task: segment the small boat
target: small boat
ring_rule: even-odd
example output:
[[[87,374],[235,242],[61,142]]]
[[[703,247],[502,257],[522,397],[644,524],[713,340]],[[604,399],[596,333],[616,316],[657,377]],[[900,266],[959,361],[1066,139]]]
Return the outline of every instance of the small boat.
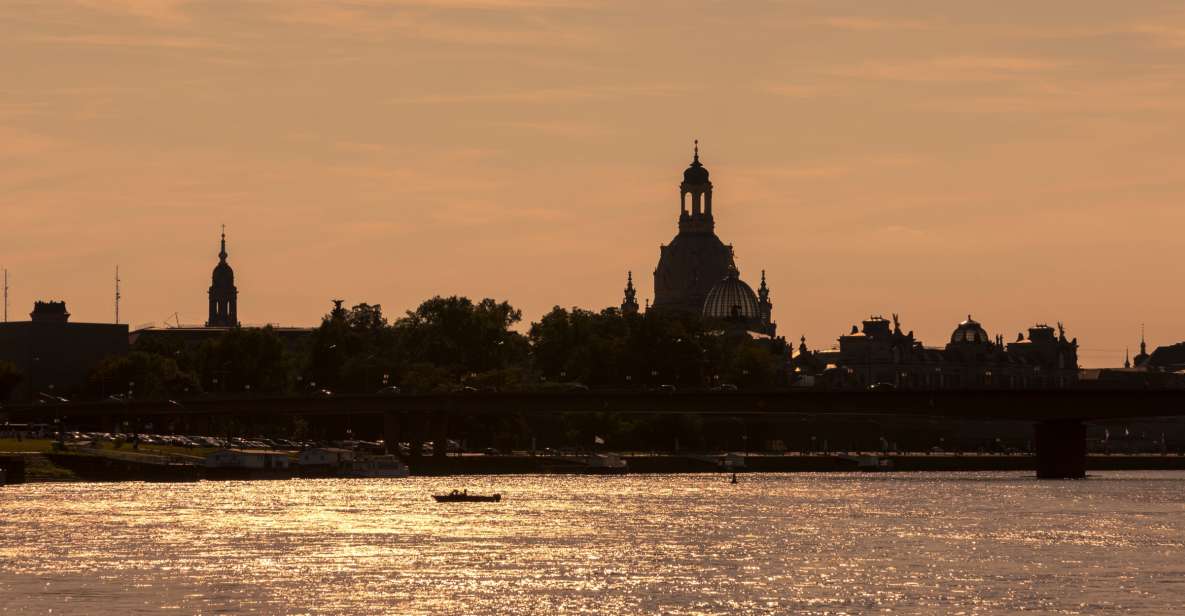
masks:
[[[500,502],[502,496],[497,493],[490,495],[470,494],[466,491],[454,490],[447,494],[439,494],[431,496],[437,502]]]

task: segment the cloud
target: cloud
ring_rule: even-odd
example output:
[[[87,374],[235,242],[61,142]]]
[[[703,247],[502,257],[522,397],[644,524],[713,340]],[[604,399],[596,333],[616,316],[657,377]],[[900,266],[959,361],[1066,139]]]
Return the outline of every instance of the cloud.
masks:
[[[521,121],[491,122],[491,126],[508,128],[520,131],[536,133],[553,137],[584,139],[596,138],[609,136],[617,132],[602,124],[566,121],[523,120]]]
[[[36,43],[47,43],[57,45],[66,45],[112,47],[166,48],[177,49],[230,49],[229,45],[199,37],[143,34],[81,34],[79,35],[51,35],[31,37],[24,40]]]
[[[810,20],[810,24],[836,29],[862,32],[877,31],[924,30],[932,29],[936,24],[930,21],[924,20],[896,19],[849,16],[832,16]]]
[[[75,0],[75,5],[88,10],[112,14],[133,16],[144,20],[161,24],[174,25],[188,22],[190,18],[184,7],[190,4],[189,0]]]
[[[637,97],[664,97],[681,95],[688,91],[689,87],[670,84],[579,86],[560,88],[529,89],[520,91],[486,92],[459,94],[430,94],[389,99],[387,103],[395,105],[419,105],[497,103],[546,104],[567,103],[592,100],[610,100]]]
[[[814,98],[820,95],[823,91],[821,87],[817,85],[804,84],[798,83],[777,83],[762,85],[760,89],[773,94],[787,98],[800,99]]]
[[[852,66],[829,69],[827,73],[836,76],[861,79],[913,82],[986,82],[1014,80],[1021,76],[1051,72],[1064,67],[1065,63],[1045,59],[1008,56],[953,56],[919,60],[897,61],[874,61]]]
[[[323,33],[329,31],[337,34],[379,40],[401,37],[462,46],[521,48],[550,47],[604,47],[603,35],[591,35],[590,30],[556,22],[532,11],[511,10],[499,11],[493,14],[459,10],[464,4],[383,4],[358,5],[285,5],[283,10],[272,13],[270,17],[281,22],[315,27]],[[524,8],[528,5],[492,2],[485,6],[507,9]]]

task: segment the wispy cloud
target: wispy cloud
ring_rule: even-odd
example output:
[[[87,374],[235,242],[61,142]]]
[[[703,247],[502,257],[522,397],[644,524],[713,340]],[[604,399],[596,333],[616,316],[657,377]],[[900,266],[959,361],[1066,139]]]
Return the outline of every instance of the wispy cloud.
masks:
[[[143,20],[160,24],[173,25],[187,22],[191,19],[186,11],[186,5],[192,4],[190,0],[74,0],[75,4],[81,8],[111,14],[132,16]]]
[[[230,45],[199,37],[137,33],[135,34],[99,34],[53,35],[30,37],[24,40],[36,43],[59,45],[113,47],[160,48],[183,49],[229,49]]]
[[[878,31],[926,30],[936,26],[937,22],[913,19],[901,19],[849,16],[832,16],[813,19],[810,24],[835,29],[863,32]]]
[[[286,5],[271,16],[281,22],[315,27],[322,31],[377,40],[400,37],[461,46],[521,48],[552,47],[587,47],[604,45],[601,36],[591,34],[589,30],[562,23],[528,10],[502,10],[490,15],[475,15],[472,11],[454,10],[465,8],[466,4],[371,3],[362,5]],[[482,7],[508,9],[525,9],[535,5],[491,2]]]
[[[788,83],[773,83],[760,86],[761,90],[786,98],[801,99],[813,98],[818,96],[823,92],[823,88],[816,84]]]
[[[851,78],[894,81],[921,82],[971,82],[1012,80],[1020,76],[1051,72],[1065,66],[1063,62],[1045,59],[1014,56],[954,56],[934,58],[926,60],[874,61],[852,66],[842,67],[826,70],[831,75]]]
[[[499,103],[548,104],[595,100],[609,100],[636,97],[664,97],[675,96],[686,93],[689,87],[671,84],[583,86],[556,88],[532,89],[518,91],[484,92],[457,94],[429,94],[388,99],[388,103],[396,105],[471,104],[476,103]]]

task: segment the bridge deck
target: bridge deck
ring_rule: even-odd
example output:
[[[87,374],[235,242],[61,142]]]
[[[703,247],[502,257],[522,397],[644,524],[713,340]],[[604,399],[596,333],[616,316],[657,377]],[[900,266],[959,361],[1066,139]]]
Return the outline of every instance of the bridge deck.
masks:
[[[1072,419],[1093,420],[1185,416],[1185,390],[1070,390],[820,391],[674,392],[606,391],[547,393],[514,392],[412,395],[342,395],[322,397],[206,397],[174,401],[74,402],[3,407],[0,412],[12,422],[58,416],[79,418],[109,415],[136,416],[186,416],[242,414],[357,415],[409,412],[480,414],[526,413],[535,414],[606,412],[637,414],[808,415],[846,415],[925,416],[969,419],[1044,420]]]

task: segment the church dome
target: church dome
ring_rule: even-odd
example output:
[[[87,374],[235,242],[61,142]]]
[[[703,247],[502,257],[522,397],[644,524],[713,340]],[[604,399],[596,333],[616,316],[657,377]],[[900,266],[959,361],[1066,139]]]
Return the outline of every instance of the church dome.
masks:
[[[683,178],[684,183],[689,184],[707,184],[709,181],[709,173],[699,160],[698,155],[698,141],[696,141],[693,160],[689,167],[684,171]]]
[[[684,172],[684,182],[688,184],[705,184],[709,182],[709,171],[699,162],[697,158]]]
[[[968,315],[967,319],[959,324],[951,335],[951,344],[966,343],[981,344],[990,342],[990,338],[982,326]]]
[[[760,313],[756,295],[749,285],[739,279],[739,273],[735,268],[731,268],[728,276],[712,287],[708,294],[703,307],[703,317],[719,319],[756,319],[760,317]]]
[[[232,267],[225,261],[220,261],[213,270],[212,275],[212,284],[216,287],[228,287],[234,285],[234,273]]]

